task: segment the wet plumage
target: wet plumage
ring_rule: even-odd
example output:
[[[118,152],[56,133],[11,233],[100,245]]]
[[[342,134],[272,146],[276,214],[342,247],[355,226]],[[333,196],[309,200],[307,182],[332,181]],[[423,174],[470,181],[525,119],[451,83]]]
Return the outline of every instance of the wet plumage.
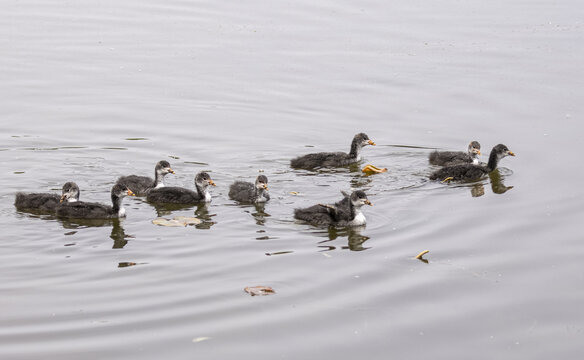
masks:
[[[78,201],[80,192],[76,183],[72,182],[66,182],[62,189],[62,195],[60,196],[56,194],[46,193],[24,193],[18,192],[15,197],[15,201],[14,205],[21,210],[33,210],[45,213],[55,213],[57,207],[62,201],[73,202]]]
[[[259,175],[256,179],[255,184],[250,182],[237,181],[230,186],[229,193],[229,197],[234,200],[241,202],[258,203],[269,201],[270,197],[268,191],[268,181],[267,177],[263,175]]]
[[[296,219],[303,220],[312,224],[319,225],[350,226],[355,226],[364,225],[366,221],[360,209],[364,204],[372,205],[363,191],[358,190],[350,194],[343,193],[344,198],[332,205],[322,204],[318,204],[307,208],[295,209],[294,216]]]
[[[111,197],[112,205],[107,205],[99,203],[89,202],[82,202],[64,203],[57,207],[56,212],[57,216],[66,218],[83,219],[109,219],[123,217],[125,216],[125,210],[122,206],[122,200],[127,195],[133,195],[132,191],[127,188],[124,184],[116,183],[111,190]]]
[[[498,162],[507,155],[514,156],[516,155],[503,144],[499,144],[492,148],[489,158],[489,161],[486,166],[470,164],[461,164],[443,167],[430,175],[430,180],[436,180],[473,181],[478,180],[497,168]]]
[[[360,161],[360,153],[362,148],[367,145],[376,145],[365,133],[357,133],[352,140],[350,151],[349,153],[339,152],[325,152],[308,154],[291,160],[291,167],[295,168],[310,169],[321,167],[334,167],[345,166]]]
[[[208,173],[204,172],[200,172],[195,177],[195,191],[180,187],[165,187],[152,189],[147,194],[146,198],[148,202],[155,203],[182,204],[193,204],[201,202],[211,202],[211,196],[207,189],[209,185],[215,186],[215,183],[211,179]]]
[[[150,189],[164,187],[164,176],[170,173],[175,174],[168,161],[162,160],[155,165],[155,179],[145,176],[132,175],[120,177],[117,181],[117,183],[123,183],[137,196],[145,196]]]
[[[479,165],[480,145],[477,141],[473,141],[469,144],[467,153],[460,151],[436,151],[432,152],[429,156],[429,163],[433,165],[446,166],[458,164],[471,163]]]

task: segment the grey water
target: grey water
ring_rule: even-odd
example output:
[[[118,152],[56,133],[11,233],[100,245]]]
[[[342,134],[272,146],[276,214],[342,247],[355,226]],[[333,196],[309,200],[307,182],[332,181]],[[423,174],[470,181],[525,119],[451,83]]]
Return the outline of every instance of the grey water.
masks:
[[[580,157],[584,110],[584,9],[578,1],[303,1],[285,2],[253,0],[243,2],[167,1],[4,1],[0,32],[0,229],[0,359],[249,359],[261,357],[280,359],[418,359],[427,358],[520,359],[581,358],[584,348],[583,187]],[[167,159],[177,174],[166,176],[166,185],[192,187],[194,174],[205,169],[217,184],[210,205],[170,209],[151,206],[141,198],[125,198],[125,220],[81,222],[17,211],[13,205],[15,192],[58,192],[66,180],[80,185],[82,200],[108,203],[111,186],[120,175],[152,175],[156,161]],[[485,163],[490,149],[501,142],[518,155],[502,159],[498,172],[473,184],[446,184],[430,181],[427,156],[433,149],[464,150],[471,139],[481,141]],[[323,229],[293,220],[293,208],[337,201],[350,189],[364,189],[374,206],[363,209],[368,223],[360,228]],[[312,171],[290,169],[290,158],[315,151],[348,151],[353,134],[365,131],[378,145],[365,147],[361,163],[346,168]],[[238,205],[227,197],[229,184],[237,180],[253,181],[260,171],[269,178],[271,199],[265,206]],[[164,227],[151,224],[158,217],[189,216],[203,220],[198,226]],[[242,290],[255,285],[272,286],[276,294],[253,298]],[[366,164],[389,168],[387,172],[368,176],[359,171]],[[423,250],[429,250],[424,263],[414,257]]]

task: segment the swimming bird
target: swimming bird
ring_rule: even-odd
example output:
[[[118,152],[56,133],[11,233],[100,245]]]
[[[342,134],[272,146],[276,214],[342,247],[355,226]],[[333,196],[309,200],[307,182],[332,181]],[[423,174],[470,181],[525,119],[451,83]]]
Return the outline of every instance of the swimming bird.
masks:
[[[307,208],[297,209],[294,210],[294,216],[296,219],[303,220],[316,225],[354,226],[364,225],[366,221],[365,217],[359,208],[366,204],[372,206],[365,193],[360,190],[356,190],[351,195],[343,192],[344,198],[332,205],[324,204],[318,204]]]
[[[175,174],[168,161],[162,160],[155,165],[155,179],[145,176],[132,175],[120,177],[117,181],[117,183],[123,183],[137,196],[145,196],[147,192],[154,188],[159,188],[165,186],[163,182],[165,176],[169,173]]]
[[[193,191],[185,188],[177,187],[168,187],[156,188],[149,191],[146,197],[147,202],[158,203],[185,204],[192,204],[200,202],[211,202],[211,196],[207,189],[209,185],[215,186],[216,185],[210,177],[208,173],[204,172],[201,172],[196,175],[194,180],[196,191]]]
[[[343,152],[329,152],[313,153],[298,157],[292,160],[291,161],[291,167],[295,168],[310,169],[321,167],[336,167],[348,165],[360,161],[360,153],[362,148],[367,145],[377,145],[364,133],[357,133],[352,140],[350,151],[348,154]]]
[[[479,142],[475,141],[469,142],[467,154],[461,151],[436,151],[432,152],[429,156],[429,163],[433,165],[447,166],[456,164],[465,163],[472,163],[476,165],[479,165],[480,146]]]
[[[71,203],[63,203],[56,208],[56,212],[57,216],[61,217],[79,219],[111,219],[125,217],[125,210],[122,205],[123,198],[127,195],[134,196],[133,192],[124,184],[120,183],[116,183],[111,190],[111,196],[112,206],[99,203],[89,202],[84,202],[80,201]]]
[[[509,155],[514,156],[516,155],[503,144],[498,144],[491,150],[487,166],[471,164],[461,164],[444,167],[436,171],[430,175],[430,180],[441,180],[444,182],[452,180],[459,181],[472,181],[477,180],[486,175],[497,168],[498,162],[503,158]]]
[[[250,183],[252,182],[237,181],[233,183],[230,187],[228,196],[232,199],[241,202],[258,203],[267,202],[270,198],[268,191],[268,178],[264,175],[259,175],[256,179],[255,184]]]
[[[62,195],[60,196],[56,194],[44,193],[30,193],[28,194],[20,192],[16,193],[15,201],[14,205],[19,209],[24,209],[33,210],[50,213],[54,213],[59,203],[66,201],[71,203],[78,201],[80,192],[76,183],[72,182],[68,182],[63,185],[62,191]]]

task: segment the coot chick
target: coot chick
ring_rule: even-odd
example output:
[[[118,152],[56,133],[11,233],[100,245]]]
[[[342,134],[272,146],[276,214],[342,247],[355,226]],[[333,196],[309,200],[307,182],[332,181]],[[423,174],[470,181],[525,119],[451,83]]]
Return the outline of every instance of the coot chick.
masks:
[[[129,189],[132,189],[133,193],[137,196],[145,196],[147,192],[154,188],[159,188],[165,186],[163,182],[164,176],[170,173],[175,174],[168,161],[162,160],[156,164],[155,169],[155,179],[145,176],[130,175],[121,177],[117,180],[117,183],[122,183],[126,185]]]
[[[472,163],[476,165],[479,165],[480,145],[478,141],[472,141],[468,146],[468,151],[466,153],[459,151],[436,151],[432,152],[429,156],[429,163],[433,165],[446,166],[457,164],[466,163]]]
[[[459,181],[472,181],[477,180],[486,175],[495,169],[501,159],[508,155],[515,156],[515,154],[509,150],[504,144],[497,144],[491,151],[487,165],[461,164],[444,167],[436,171],[430,175],[430,180],[437,180],[448,181],[452,180]]]
[[[111,196],[112,206],[99,203],[87,202],[80,201],[71,203],[64,203],[58,206],[56,210],[57,216],[62,217],[80,219],[111,219],[125,217],[125,210],[122,206],[122,200],[127,195],[133,196],[133,193],[125,184],[117,183],[112,187]]]
[[[44,193],[33,193],[27,194],[19,192],[16,195],[14,204],[19,210],[24,209],[33,210],[50,213],[54,213],[58,205],[63,201],[72,202],[78,201],[80,192],[79,193],[79,188],[75,182],[68,182],[63,185],[62,191],[62,195],[60,196],[56,194]]]
[[[295,168],[310,169],[321,167],[334,167],[345,166],[360,161],[360,153],[362,148],[367,145],[377,145],[364,133],[357,133],[352,140],[350,151],[348,154],[343,152],[325,152],[308,154],[291,160],[291,167]]]
[[[260,203],[268,201],[270,198],[268,191],[268,178],[264,175],[259,175],[256,179],[255,184],[250,183],[252,182],[237,181],[230,186],[229,193],[229,197],[234,200],[241,202]]]
[[[177,187],[168,187],[156,188],[149,191],[146,198],[147,202],[158,203],[185,204],[192,204],[202,202],[211,202],[211,196],[207,189],[209,185],[215,186],[215,183],[211,179],[208,173],[204,172],[201,172],[196,175],[194,180],[196,191],[193,191],[185,188]]]
[[[343,193],[344,198],[332,205],[322,204],[318,204],[307,208],[299,209],[295,209],[294,214],[295,218],[309,222],[316,225],[352,226],[364,225],[366,221],[365,217],[360,209],[364,204],[372,205],[363,191],[358,190],[350,194]]]

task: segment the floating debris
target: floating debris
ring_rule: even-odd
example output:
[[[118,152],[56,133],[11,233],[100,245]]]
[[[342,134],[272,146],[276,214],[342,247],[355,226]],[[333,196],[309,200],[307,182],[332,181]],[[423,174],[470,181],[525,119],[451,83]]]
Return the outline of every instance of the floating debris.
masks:
[[[153,220],[152,219],[152,223],[156,225],[172,227],[183,227],[189,225],[197,225],[203,222],[199,219],[194,217],[176,216],[172,219],[168,219],[160,217]]]
[[[369,175],[377,173],[381,173],[386,172],[389,170],[386,168],[381,168],[368,164],[362,170],[363,173],[365,173]]]
[[[281,255],[286,254],[293,253],[293,251],[278,251],[280,252],[265,253],[266,256]]]
[[[195,217],[177,216],[176,216],[172,219],[183,223],[185,223],[185,225],[197,225],[201,223],[202,221],[199,219]]]
[[[134,266],[138,264],[134,262],[121,262],[118,264],[118,268],[128,267],[130,266]]]
[[[265,286],[254,286],[252,287],[246,287],[245,286],[244,291],[248,293],[252,296],[260,296],[269,295],[275,293],[275,292],[271,287]]]
[[[415,258],[422,261],[426,263],[428,263],[428,260],[423,258],[424,255],[430,252],[428,251],[430,250],[425,250],[421,252],[420,252]]]
[[[192,341],[194,343],[196,343],[204,341],[211,339],[211,337],[196,337],[198,338],[193,338]]]
[[[162,226],[173,227],[185,227],[187,223],[180,222],[180,221],[162,218],[158,218],[153,220],[152,219],[152,223],[156,225]]]

